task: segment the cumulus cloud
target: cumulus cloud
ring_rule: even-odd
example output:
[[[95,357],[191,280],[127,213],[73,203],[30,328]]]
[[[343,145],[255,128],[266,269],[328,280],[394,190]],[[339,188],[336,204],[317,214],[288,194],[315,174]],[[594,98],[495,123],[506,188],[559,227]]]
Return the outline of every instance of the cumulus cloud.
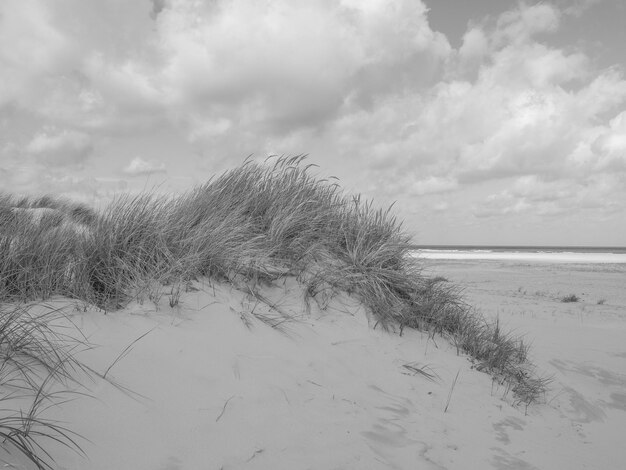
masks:
[[[579,52],[569,52],[552,48],[533,39],[538,32],[550,31],[558,25],[556,9],[548,5],[526,6],[522,4],[520,10],[505,14],[491,30],[474,28],[467,35],[459,52],[482,62],[475,77],[467,77],[467,71],[456,62],[449,72],[449,79],[440,81],[429,93],[404,100],[405,106],[393,104],[397,121],[387,126],[381,110],[373,121],[393,133],[386,138],[394,144],[387,146],[385,160],[387,164],[398,155],[414,155],[403,162],[406,171],[414,171],[416,176],[425,172],[436,177],[456,177],[462,185],[519,175],[543,174],[556,178],[560,176],[585,178],[606,152],[607,147],[596,141],[597,153],[590,152],[585,161],[576,157],[576,149],[586,145],[585,140],[619,133],[617,122],[602,124],[602,116],[620,111],[626,101],[626,83],[621,72],[614,70],[597,71],[595,78],[587,57]],[[401,124],[413,121],[409,129]],[[522,39],[512,42],[513,35]],[[370,125],[363,119],[361,125]]]
[[[467,68],[475,64],[480,64],[489,52],[490,46],[488,37],[481,27],[472,27],[463,35],[462,43],[458,51],[458,55],[460,60],[460,64],[463,68]]]
[[[458,49],[429,25],[427,7],[419,0],[380,1],[340,0],[313,2],[287,0],[190,2],[185,0],[124,1],[70,0],[55,4],[41,0],[7,0],[0,5],[0,116],[10,105],[18,115],[33,122],[30,134],[14,125],[17,134],[30,136],[14,143],[23,149],[22,165],[64,165],[67,169],[89,161],[94,149],[111,161],[109,177],[119,169],[126,179],[181,167],[166,164],[168,156],[140,146],[139,134],[154,141],[156,132],[188,146],[190,156],[183,165],[210,173],[239,162],[247,155],[307,153],[329,173],[343,177],[346,185],[381,200],[404,199],[407,207],[425,200],[436,210],[459,210],[482,217],[547,213],[570,214],[577,206],[618,211],[625,191],[626,80],[620,68],[597,69],[586,50],[554,46],[552,39],[569,19],[595,7],[595,0],[560,3],[520,3],[498,17],[472,20]],[[14,162],[0,167],[19,180],[37,177]],[[154,155],[155,160],[120,160],[126,155]]]
[[[28,153],[36,157],[38,161],[46,165],[55,166],[80,166],[89,156],[93,150],[91,139],[87,134],[71,130],[58,130],[53,128],[44,130],[36,134],[31,141],[27,144],[25,148]]]
[[[16,52],[10,63],[48,90],[38,108],[48,116],[76,121],[75,125],[108,126],[123,118],[125,127],[131,125],[134,117],[141,126],[157,114],[189,127],[192,136],[199,137],[208,123],[226,120],[281,133],[302,127],[322,125],[338,113],[346,103],[371,106],[378,96],[412,90],[432,84],[451,50],[446,37],[429,29],[425,6],[420,2],[405,0],[390,4],[383,2],[332,1],[319,3],[286,1],[250,2],[239,0],[224,2],[161,1],[107,6],[93,0],[74,0],[53,9],[46,1],[26,0],[27,4],[38,13],[30,19],[27,7],[5,6],[6,10],[21,16],[12,23],[29,26],[31,39],[27,43],[29,54],[36,50],[42,64],[36,67],[29,65],[34,59],[21,63]],[[2,44],[13,44],[18,36],[17,31],[7,30]],[[80,25],[70,20],[77,15],[81,16]],[[11,48],[0,46],[7,54]],[[21,82],[16,74],[12,82]]]
[[[515,45],[529,41],[536,33],[553,32],[559,27],[561,12],[553,5],[541,3],[532,6],[522,3],[520,3],[518,8],[513,9],[504,13],[498,17],[495,30],[493,34],[493,40],[496,45]]]
[[[136,157],[131,160],[129,164],[123,169],[123,173],[132,176],[137,176],[148,175],[158,173],[162,173],[166,172],[165,165],[164,163],[158,163],[150,161],[145,160],[140,157]]]
[[[429,28],[424,5],[419,2],[403,1],[394,3],[337,1],[322,3],[275,1],[267,3],[235,1],[204,5],[174,2],[158,16],[157,26],[167,64],[160,72],[164,100],[193,111],[193,119],[182,118],[192,129],[193,138],[199,138],[207,127],[212,138],[213,122],[225,120],[268,133],[286,134],[303,127],[322,127],[341,114],[346,107],[370,106],[380,96],[418,89],[431,83],[450,50],[447,39]]]
[[[62,72],[72,48],[71,42],[51,24],[51,18],[47,9],[41,7],[41,3],[33,0],[5,0],[0,5],[0,106],[16,101],[29,100],[29,95],[34,92],[38,94],[38,86],[46,75]]]
[[[563,12],[568,15],[579,17],[592,7],[603,1],[601,0],[568,0],[563,6]]]
[[[601,171],[626,173],[626,111],[623,111],[609,122],[608,126],[601,129],[598,133],[598,137],[594,139],[590,146],[590,151],[598,158],[595,158],[595,169]]]
[[[428,178],[416,181],[413,185],[411,190],[411,194],[420,195],[447,192],[457,188],[458,184],[456,180],[449,178],[430,176]]]
[[[583,181],[567,179],[553,180],[546,180],[536,176],[527,176],[516,178],[509,188],[490,195],[473,206],[473,214],[480,218],[525,214],[539,216],[571,215],[589,210],[593,211],[596,215],[609,214],[623,210],[624,186],[620,187],[620,178],[614,175],[600,174],[591,176]]]
[[[528,211],[531,207],[524,199],[516,199],[509,192],[504,192],[499,194],[493,194],[487,197],[481,206],[475,207],[473,212],[475,216],[481,218],[485,217],[500,216],[513,214],[517,214]]]

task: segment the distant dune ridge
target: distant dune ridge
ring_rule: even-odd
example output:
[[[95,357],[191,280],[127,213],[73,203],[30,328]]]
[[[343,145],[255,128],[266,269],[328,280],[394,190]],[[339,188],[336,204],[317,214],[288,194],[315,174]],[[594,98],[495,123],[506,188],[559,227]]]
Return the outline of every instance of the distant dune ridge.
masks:
[[[0,197],[0,241],[6,258],[4,262],[6,274],[12,273],[14,278],[18,268],[15,262],[22,260],[31,252],[35,254],[47,249],[54,250],[58,252],[58,256],[50,253],[54,260],[54,268],[49,266],[48,277],[55,278],[45,294],[55,292],[62,294],[68,293],[58,286],[75,284],[79,257],[83,251],[83,245],[90,236],[91,228],[98,218],[96,212],[84,205],[46,196],[39,198],[14,200],[9,196]],[[5,281],[12,277],[5,275]],[[59,252],[54,246],[61,248]]]
[[[6,195],[0,195],[0,227],[6,229],[13,224],[22,225],[31,225],[43,227],[47,229],[65,227],[76,231],[81,227],[86,228],[95,222],[98,216],[95,211],[85,205],[71,202],[48,196],[30,199],[26,198],[17,199]]]
[[[546,382],[535,375],[524,341],[503,332],[498,323],[489,322],[463,301],[456,287],[442,278],[431,278],[423,274],[420,260],[411,256],[412,240],[390,210],[381,210],[359,196],[345,195],[334,180],[313,177],[303,157],[287,158],[274,158],[261,165],[250,161],[176,198],[154,194],[122,195],[100,213],[80,204],[49,197],[18,200],[7,195],[0,197],[0,308],[11,312],[15,303],[45,301],[55,296],[63,296],[110,311],[138,300],[159,298],[167,291],[172,307],[193,282],[203,278],[242,287],[263,303],[263,288],[287,277],[298,280],[308,299],[332,298],[342,292],[359,299],[372,318],[373,325],[401,333],[408,327],[447,337],[460,352],[470,355],[478,368],[490,373],[514,392],[517,402],[530,404],[542,397]],[[34,367],[44,367],[55,377],[59,369],[71,376],[67,355],[61,355],[55,366],[50,351],[64,346],[46,332],[46,319],[16,314],[13,326],[5,326],[0,353],[18,367],[22,356]],[[22,452],[39,465],[34,437],[25,432],[28,420],[12,430],[26,439]],[[18,346],[31,338],[43,344],[44,357]],[[43,385],[29,376],[27,382],[35,394]],[[18,329],[22,321],[38,324],[38,329]],[[19,343],[11,344],[11,331],[22,331]],[[61,439],[73,445],[63,433]]]
[[[30,208],[13,207],[9,208],[0,208],[0,234],[16,239],[22,234],[37,231],[50,234],[58,233],[62,236],[71,234],[88,235],[91,229],[89,224],[76,219],[69,214],[58,209],[38,207],[39,208]]]

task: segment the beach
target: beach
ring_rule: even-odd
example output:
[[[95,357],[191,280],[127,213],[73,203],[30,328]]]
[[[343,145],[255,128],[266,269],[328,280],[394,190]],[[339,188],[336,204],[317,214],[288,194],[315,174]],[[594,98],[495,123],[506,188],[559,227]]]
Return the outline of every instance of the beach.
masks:
[[[16,469],[104,470],[291,469],[620,469],[626,455],[620,440],[626,430],[626,307],[624,250],[518,248],[443,249],[418,252],[396,217],[309,175],[301,157],[275,159],[274,165],[243,164],[189,193],[166,199],[150,194],[123,197],[101,212],[64,200],[5,198],[0,241],[0,339],[1,365],[0,464]]]
[[[626,57],[624,49],[625,0],[443,1],[431,0],[362,1],[0,0],[0,470],[626,470]]]
[[[77,355],[82,362],[107,375],[86,380],[69,402],[44,413],[76,432],[86,457],[61,446],[48,446],[60,469],[190,470],[195,469],[557,469],[621,469],[626,456],[621,440],[626,430],[626,295],[622,287],[626,265],[587,265],[465,260],[424,260],[425,271],[463,286],[465,299],[488,318],[499,318],[501,328],[524,336],[539,375],[552,378],[545,397],[530,405],[520,404],[508,389],[481,371],[446,338],[408,329],[402,332],[381,330],[358,301],[345,294],[305,302],[301,286],[292,278],[283,278],[262,290],[264,302],[229,283],[199,282],[172,309],[164,296],[162,303],[134,303],[119,311],[104,313],[95,308],[82,313],[61,297],[56,305],[65,307],[71,320],[95,346]],[[15,468],[32,468],[10,455],[1,456]],[[581,298],[578,302],[564,303],[559,299],[573,293]]]
[[[576,432],[571,450],[558,447],[558,439],[554,439],[554,464],[536,468],[620,468],[626,460],[626,452],[620,442],[626,430],[626,294],[624,287],[626,265],[621,263],[555,263],[545,259],[537,262],[528,259],[522,260],[510,259],[425,259],[428,272],[446,277],[451,281],[463,286],[465,299],[488,317],[498,318],[503,328],[523,335],[532,346],[532,359],[544,375],[553,377],[544,405],[536,407],[531,413],[537,417],[558,414],[562,424],[568,423]],[[575,463],[566,465],[563,460],[569,451],[579,455]],[[563,298],[573,294],[580,299],[576,302],[562,302]],[[533,449],[529,446],[524,452],[532,455]],[[513,466],[504,468],[527,468]]]

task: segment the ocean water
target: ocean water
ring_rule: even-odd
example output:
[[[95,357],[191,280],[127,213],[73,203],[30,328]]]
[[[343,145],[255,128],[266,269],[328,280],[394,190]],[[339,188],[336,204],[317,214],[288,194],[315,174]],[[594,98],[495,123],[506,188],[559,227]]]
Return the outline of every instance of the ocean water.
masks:
[[[474,246],[452,245],[445,246],[424,245],[416,247],[415,256],[428,259],[469,260],[484,260],[557,263],[575,263],[590,264],[597,263],[626,264],[626,247],[570,247],[538,246]]]

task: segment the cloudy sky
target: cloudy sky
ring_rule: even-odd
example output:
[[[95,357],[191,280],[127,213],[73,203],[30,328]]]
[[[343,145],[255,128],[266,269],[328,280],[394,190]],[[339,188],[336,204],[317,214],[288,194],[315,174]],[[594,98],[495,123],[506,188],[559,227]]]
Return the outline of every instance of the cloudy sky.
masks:
[[[419,244],[457,244],[626,245],[626,3],[621,0],[555,0],[546,2],[495,0],[1,0],[0,5],[0,190],[13,193],[59,194],[96,205],[109,200],[117,193],[158,187],[160,191],[182,191],[242,162],[249,154],[262,161],[268,154],[308,154],[322,176],[337,176],[348,191],[362,193],[382,206],[396,201],[395,208]]]

